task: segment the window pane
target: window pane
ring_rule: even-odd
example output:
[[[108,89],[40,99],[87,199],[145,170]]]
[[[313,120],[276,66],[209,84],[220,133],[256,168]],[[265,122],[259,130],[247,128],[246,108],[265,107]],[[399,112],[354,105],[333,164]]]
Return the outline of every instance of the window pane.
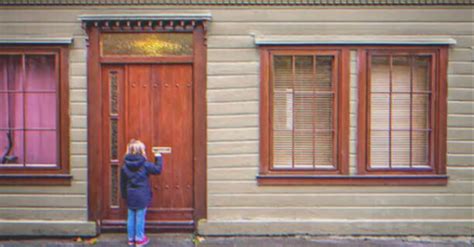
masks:
[[[294,149],[295,161],[295,167],[300,168],[313,168],[313,134],[311,129],[309,130],[300,131],[296,130],[294,134],[295,136],[294,145],[295,145]]]
[[[273,84],[274,88],[273,99],[273,129],[278,130],[284,129],[291,130],[293,129],[293,107],[292,72],[292,60],[291,56],[274,56],[274,75]]]
[[[390,94],[384,94],[378,93],[380,94],[372,94],[371,97],[370,108],[371,106],[370,113],[370,117],[371,129],[378,129],[389,130],[390,98]]]
[[[412,114],[413,115],[412,120],[413,128],[416,129],[428,129],[430,125],[429,126],[429,122],[430,102],[429,104],[430,96],[428,95],[414,95],[413,99]]]
[[[410,94],[392,94],[392,113],[391,111],[392,117],[391,115],[392,123],[392,129],[404,129],[406,130],[410,128]]]
[[[20,165],[23,166],[24,160],[24,155],[23,138],[24,136],[23,131],[4,131],[0,130],[0,165],[22,164]]]
[[[290,56],[274,56],[273,59],[273,73],[274,77],[273,80],[274,86],[274,90],[279,91],[293,88],[292,83],[292,57]]]
[[[101,48],[101,56],[119,56],[123,55],[130,56],[141,56],[145,57],[164,56],[191,56],[193,52],[193,37],[191,33],[114,33],[102,33]]]
[[[389,150],[390,144],[389,131],[371,131],[370,140],[370,162],[371,160],[370,166],[374,168],[389,168]]]
[[[307,130],[313,130],[313,116],[315,109],[314,101],[311,93],[299,93],[295,94],[294,105],[294,115],[295,129],[300,130],[306,129]]]
[[[424,91],[430,91],[430,62],[431,58],[427,56],[415,56],[414,64],[413,85],[413,89],[415,92]]]
[[[392,91],[395,92],[410,92],[411,90],[410,79],[411,79],[410,74],[410,58],[407,56],[394,56],[392,62]]]
[[[57,164],[57,136],[56,131],[26,131],[25,146],[26,144],[26,166],[53,166]]]
[[[387,56],[373,56],[371,60],[371,83],[370,87],[372,92],[389,92],[390,90],[390,74],[389,57]]]
[[[325,96],[316,96],[314,100],[315,102],[316,113],[315,120],[315,128],[318,129],[326,130],[334,128],[333,127],[333,96],[331,95],[327,95]]]
[[[328,166],[333,166],[333,132],[319,131],[318,130],[315,134],[315,143],[314,152],[315,166],[318,167],[325,166],[323,167],[328,168]]]
[[[332,68],[334,57],[330,56],[316,56],[316,77],[315,90],[318,91],[332,91],[332,86],[333,77],[332,79],[333,67]]]
[[[410,168],[410,131],[392,131],[392,135],[391,139],[392,141],[391,145],[392,150],[391,155],[392,167],[401,168]]]
[[[300,92],[313,92],[314,79],[313,76],[313,57],[311,56],[295,56],[295,83],[294,87],[295,91]]]
[[[26,128],[29,129],[33,128],[34,129],[43,128],[52,129],[56,129],[57,115],[57,102],[55,93],[25,93],[26,111]]]
[[[0,91],[13,90],[22,90],[21,79],[22,68],[21,61],[21,55],[0,55]]]
[[[429,133],[431,132],[425,131],[414,131],[412,134],[412,163],[414,167],[424,167],[429,166]]]
[[[40,90],[48,90],[55,91],[57,82],[58,75],[55,71],[55,55],[26,55],[25,59],[26,73],[25,91]]]
[[[293,148],[292,142],[293,140],[292,131],[273,131],[273,166],[276,168],[292,168],[292,146]]]
[[[0,130],[13,129],[21,129],[24,127],[23,116],[24,116],[23,111],[23,106],[24,97],[22,93],[0,93]]]

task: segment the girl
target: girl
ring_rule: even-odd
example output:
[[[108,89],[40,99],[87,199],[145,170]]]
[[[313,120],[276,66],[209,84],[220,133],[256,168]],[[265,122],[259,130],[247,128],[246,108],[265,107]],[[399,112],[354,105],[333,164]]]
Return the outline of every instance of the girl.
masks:
[[[163,166],[163,161],[160,153],[155,153],[155,164],[148,162],[146,156],[145,145],[140,141],[132,139],[128,145],[124,160],[124,164],[121,170],[121,177],[120,181],[122,198],[126,200],[128,209],[128,218],[127,222],[128,238],[128,243],[131,247],[135,244],[138,246],[143,246],[149,243],[149,239],[145,234],[145,218],[147,206],[151,201],[152,193],[148,177],[151,174],[160,174]]]

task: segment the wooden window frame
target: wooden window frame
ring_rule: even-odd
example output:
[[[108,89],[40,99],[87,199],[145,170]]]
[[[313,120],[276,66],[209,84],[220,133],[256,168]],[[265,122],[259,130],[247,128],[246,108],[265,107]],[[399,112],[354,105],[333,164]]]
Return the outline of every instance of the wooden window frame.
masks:
[[[446,46],[415,46],[413,47],[371,47],[358,50],[359,68],[359,89],[358,96],[359,100],[358,113],[358,144],[357,154],[358,160],[357,165],[358,175],[433,175],[446,176],[446,143],[447,121],[447,71],[448,49]],[[430,70],[431,70],[431,82],[430,115],[431,135],[430,139],[429,152],[430,169],[404,168],[378,169],[370,168],[370,140],[370,115],[369,111],[370,105],[370,95],[369,91],[370,83],[370,57],[373,55],[430,55],[432,59]]]
[[[447,122],[447,81],[448,45],[333,45],[261,45],[260,50],[260,147],[259,172],[257,179],[258,185],[263,186],[302,185],[343,185],[370,186],[374,185],[395,186],[445,186],[449,178],[446,174]],[[339,133],[342,140],[340,144],[338,166],[340,170],[340,174],[332,174],[284,173],[276,173],[270,170],[270,121],[270,97],[269,93],[270,73],[270,56],[272,51],[283,51],[291,52],[310,52],[314,50],[340,50],[342,54],[340,61],[339,76],[342,81],[341,93],[339,101],[344,106],[339,113],[344,119]],[[366,65],[367,53],[370,50],[408,51],[427,50],[435,54],[436,62],[436,104],[434,120],[437,124],[436,130],[432,130],[435,146],[433,151],[435,155],[434,159],[433,172],[429,173],[424,172],[412,173],[365,173],[367,144],[366,133],[366,110],[367,104],[366,91],[367,87],[366,83],[367,77]],[[357,50],[358,89],[357,150],[357,173],[349,176],[349,115],[350,99],[349,95],[350,85],[350,50]]]
[[[58,77],[57,100],[57,153],[57,166],[52,168],[18,167],[0,167],[0,185],[71,185],[72,175],[70,174],[69,131],[70,124],[69,113],[69,50],[67,45],[10,45],[0,47],[0,55],[45,54],[53,54],[58,57],[57,64]]]
[[[260,72],[261,77],[260,96],[260,172],[257,178],[260,184],[273,184],[270,180],[278,180],[290,178],[295,184],[304,183],[308,176],[312,176],[317,177],[321,175],[347,175],[349,171],[349,91],[350,87],[349,82],[349,49],[341,47],[323,47],[301,46],[297,47],[279,46],[266,46],[260,48],[261,69]],[[272,57],[275,55],[298,55],[302,56],[332,55],[335,59],[335,73],[335,77],[334,81],[336,90],[334,103],[335,107],[333,114],[335,118],[334,130],[336,134],[334,151],[335,163],[335,169],[272,169],[272,125],[272,83],[271,75]]]

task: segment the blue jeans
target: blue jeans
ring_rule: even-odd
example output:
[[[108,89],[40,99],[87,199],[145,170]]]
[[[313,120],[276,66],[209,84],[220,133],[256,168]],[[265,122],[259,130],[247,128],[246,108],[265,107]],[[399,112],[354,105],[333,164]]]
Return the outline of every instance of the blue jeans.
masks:
[[[130,241],[140,241],[144,239],[145,235],[145,224],[146,208],[142,208],[144,209],[128,209],[128,218],[127,222],[128,240]]]

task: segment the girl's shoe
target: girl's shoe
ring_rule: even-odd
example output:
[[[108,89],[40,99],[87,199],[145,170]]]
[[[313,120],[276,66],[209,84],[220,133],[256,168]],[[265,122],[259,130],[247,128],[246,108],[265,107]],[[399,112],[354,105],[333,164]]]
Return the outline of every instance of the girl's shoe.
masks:
[[[128,243],[129,246],[135,246],[135,241],[133,240],[129,240]]]
[[[147,236],[143,236],[145,237],[140,241],[136,241],[136,247],[141,247],[147,245],[150,241],[148,237]]]

